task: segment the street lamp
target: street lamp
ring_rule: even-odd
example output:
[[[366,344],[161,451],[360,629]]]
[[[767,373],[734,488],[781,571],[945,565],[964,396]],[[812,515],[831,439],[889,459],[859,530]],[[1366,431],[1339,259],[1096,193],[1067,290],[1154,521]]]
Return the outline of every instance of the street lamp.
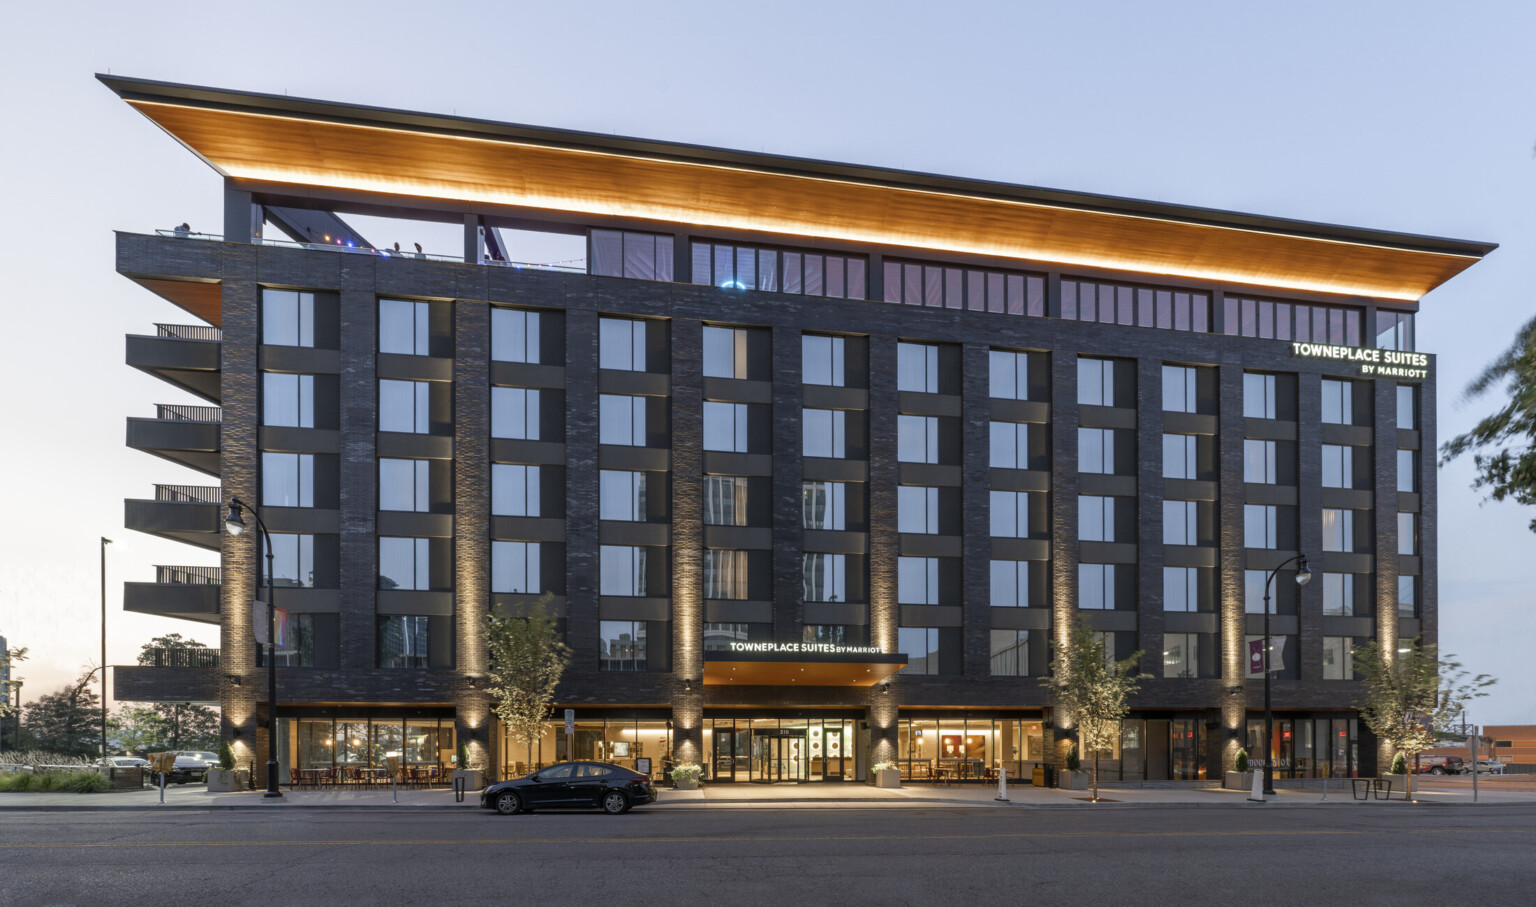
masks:
[[[100,541],[100,583],[101,615],[101,714],[100,718],[101,732],[101,755],[104,765],[108,755],[107,732],[107,664],[106,657],[107,623],[106,588],[105,576],[106,562],[105,563],[106,546],[112,544],[112,540],[101,536]]]
[[[245,511],[251,514],[263,536],[267,568],[267,603],[268,615],[267,648],[269,713],[268,718],[269,757],[267,763],[267,788],[264,798],[282,798],[278,776],[277,728],[276,709],[277,692],[276,671],[276,635],[274,565],[275,554],[268,530],[261,518],[258,509],[244,503],[237,496],[231,498],[225,520],[225,529],[233,536],[241,536],[246,527],[241,515]]]
[[[1263,795],[1268,796],[1276,795],[1273,786],[1273,765],[1275,750],[1273,743],[1273,723],[1271,693],[1271,681],[1270,590],[1272,582],[1281,570],[1293,562],[1299,565],[1294,579],[1298,587],[1306,585],[1312,577],[1304,552],[1286,560],[1271,571],[1266,580],[1264,596],[1264,663],[1265,753],[1263,780]]]

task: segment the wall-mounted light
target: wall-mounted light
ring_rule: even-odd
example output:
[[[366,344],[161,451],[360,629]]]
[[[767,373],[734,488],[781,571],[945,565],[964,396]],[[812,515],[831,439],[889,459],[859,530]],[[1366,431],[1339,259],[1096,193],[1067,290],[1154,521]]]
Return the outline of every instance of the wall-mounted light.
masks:
[[[683,683],[684,693],[691,693],[693,689],[693,683],[691,678],[685,678]]]
[[[226,679],[234,686],[242,686],[242,679],[241,675],[235,674],[227,674]]]
[[[243,735],[243,729],[237,726],[232,729],[232,738],[237,741],[241,739]]]
[[[891,688],[890,684],[888,681],[881,684],[879,688],[882,694],[889,693]]]

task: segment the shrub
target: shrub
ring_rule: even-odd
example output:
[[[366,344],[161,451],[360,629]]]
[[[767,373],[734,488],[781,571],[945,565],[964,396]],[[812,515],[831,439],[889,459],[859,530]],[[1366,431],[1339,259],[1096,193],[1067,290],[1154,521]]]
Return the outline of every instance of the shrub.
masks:
[[[1236,755],[1235,764],[1235,771],[1239,773],[1245,773],[1249,771],[1249,758],[1246,750],[1240,748]]]
[[[466,741],[460,741],[457,750],[456,764],[455,768],[459,770],[469,770],[471,767],[469,763],[468,749]]]
[[[1065,763],[1066,770],[1070,772],[1076,772],[1080,770],[1081,763],[1077,748],[1078,747],[1074,746],[1069,749]]]
[[[1404,752],[1398,752],[1393,759],[1389,772],[1390,774],[1399,775],[1406,775],[1408,771]]]
[[[88,793],[109,791],[112,785],[101,773],[88,770],[70,770],[59,772],[17,772],[0,775],[0,792],[44,792],[48,791]]]
[[[219,768],[226,771],[233,770],[236,766],[235,758],[231,748],[228,742],[221,742],[218,753],[219,763]]]
[[[894,762],[880,762],[875,764],[871,767],[871,771],[878,773],[878,772],[888,770],[896,770],[898,767]]]
[[[671,778],[675,783],[688,782],[696,782],[700,780],[702,775],[702,766],[695,763],[677,764],[671,771]]]

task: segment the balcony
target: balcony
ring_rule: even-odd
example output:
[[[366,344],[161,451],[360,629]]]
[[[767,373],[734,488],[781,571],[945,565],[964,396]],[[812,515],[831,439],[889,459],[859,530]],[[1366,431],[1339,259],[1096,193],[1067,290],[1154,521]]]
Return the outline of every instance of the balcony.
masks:
[[[156,566],[156,582],[128,582],[124,584],[124,611],[149,614],[218,625],[221,567]]]
[[[156,417],[152,419],[132,418],[127,419],[127,446],[146,452],[214,476],[220,475],[220,454],[222,411],[221,407],[173,405],[158,405]]]
[[[112,672],[115,698],[119,701],[144,702],[173,702],[216,706],[220,705],[219,686],[221,678],[219,670],[220,652],[215,649],[195,649],[191,650],[151,650],[152,664],[114,666]]]
[[[125,501],[125,524],[126,528],[216,551],[220,550],[222,488],[216,486],[156,485],[154,499],[132,499]]]
[[[127,364],[213,403],[221,403],[221,381],[220,360],[222,333],[219,328],[209,326],[157,324],[156,336],[132,335],[127,336],[126,360]]]

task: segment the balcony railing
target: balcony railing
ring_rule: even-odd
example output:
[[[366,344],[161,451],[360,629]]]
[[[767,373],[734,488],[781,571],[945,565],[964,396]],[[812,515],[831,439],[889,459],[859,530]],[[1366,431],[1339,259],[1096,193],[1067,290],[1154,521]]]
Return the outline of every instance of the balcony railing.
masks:
[[[216,327],[201,325],[177,325],[156,323],[157,336],[161,338],[222,342],[222,330]]]
[[[261,238],[255,244],[284,248],[324,251],[347,254],[361,254],[390,259],[410,259],[455,262],[464,262],[462,256],[345,245],[340,243],[305,243],[267,238]],[[520,269],[557,271],[569,273],[587,273],[587,269],[562,262],[542,263],[498,261],[488,259],[479,263],[484,265]],[[163,237],[174,237],[193,240],[223,241],[222,235],[191,232],[180,233],[175,230],[157,229],[156,234]]]
[[[208,503],[217,504],[222,503],[222,486],[200,486],[155,484],[155,501],[182,503]]]
[[[221,566],[166,566],[156,565],[156,582],[162,584],[211,585],[221,585]]]
[[[156,408],[157,412],[156,418],[160,420],[186,421],[204,423],[222,423],[222,407],[182,405],[171,405],[157,404]]]
[[[220,663],[220,650],[203,648],[172,649],[162,648],[151,648],[140,652],[141,664],[148,667],[205,668],[217,668]]]

